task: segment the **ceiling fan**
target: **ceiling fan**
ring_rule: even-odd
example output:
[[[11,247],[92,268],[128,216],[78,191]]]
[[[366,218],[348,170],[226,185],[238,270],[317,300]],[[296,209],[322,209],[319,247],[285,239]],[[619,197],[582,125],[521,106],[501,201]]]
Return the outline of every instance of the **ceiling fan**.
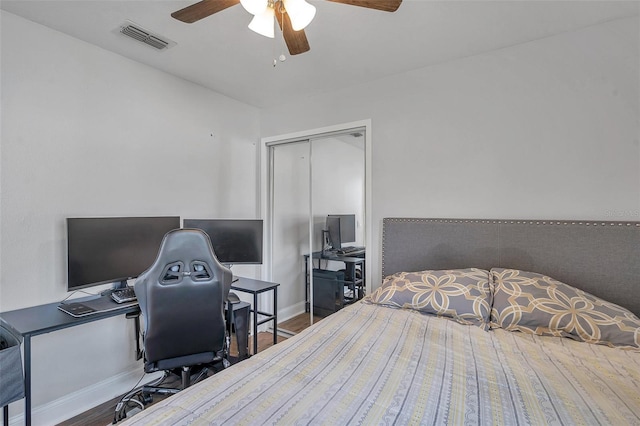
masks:
[[[290,54],[295,55],[309,51],[310,47],[305,34],[304,29],[311,21],[315,15],[316,8],[303,0],[204,0],[172,13],[172,17],[186,23],[192,23],[240,3],[249,12],[255,16],[248,27],[258,33],[268,37],[274,38],[274,18],[278,23]],[[390,12],[395,12],[403,0],[326,0],[333,2]]]

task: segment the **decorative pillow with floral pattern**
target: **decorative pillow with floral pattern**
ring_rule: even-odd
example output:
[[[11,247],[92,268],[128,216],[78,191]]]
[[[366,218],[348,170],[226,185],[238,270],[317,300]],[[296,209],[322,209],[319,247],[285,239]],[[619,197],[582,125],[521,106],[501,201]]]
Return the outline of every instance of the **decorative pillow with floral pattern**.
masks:
[[[560,336],[596,344],[640,350],[640,319],[624,308],[554,279],[540,274],[512,269],[492,268],[491,274],[494,291],[491,315],[491,327],[542,335]]]
[[[491,307],[491,291],[488,271],[474,268],[455,270],[431,270],[415,272],[400,272],[389,276],[384,279],[382,286],[375,290],[366,300],[378,304],[401,308],[413,309],[421,312],[450,318],[462,324],[479,326],[487,330]]]

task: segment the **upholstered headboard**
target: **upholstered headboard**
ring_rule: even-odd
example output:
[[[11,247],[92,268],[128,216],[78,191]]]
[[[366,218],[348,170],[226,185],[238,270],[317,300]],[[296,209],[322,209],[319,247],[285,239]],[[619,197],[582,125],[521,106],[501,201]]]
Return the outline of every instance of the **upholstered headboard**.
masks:
[[[472,267],[487,269],[494,267],[504,267],[541,273],[625,307],[640,317],[640,222],[552,221],[528,220],[498,220],[385,218],[383,222],[382,277],[401,271],[416,271],[430,269],[452,269]]]

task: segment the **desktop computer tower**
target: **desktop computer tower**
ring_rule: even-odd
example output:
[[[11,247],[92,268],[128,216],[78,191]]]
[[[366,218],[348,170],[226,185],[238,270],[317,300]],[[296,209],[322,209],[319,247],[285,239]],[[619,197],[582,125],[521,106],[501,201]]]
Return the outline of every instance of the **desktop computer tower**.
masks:
[[[313,269],[313,303],[314,315],[323,316],[327,316],[341,309],[344,305],[344,294],[345,276],[344,271],[336,271],[317,269]]]

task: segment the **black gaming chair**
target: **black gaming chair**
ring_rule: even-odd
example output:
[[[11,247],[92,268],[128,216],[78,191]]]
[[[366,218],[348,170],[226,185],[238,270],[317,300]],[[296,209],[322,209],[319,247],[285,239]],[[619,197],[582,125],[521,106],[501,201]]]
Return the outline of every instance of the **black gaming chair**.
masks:
[[[167,233],[162,241],[157,258],[151,267],[140,275],[135,282],[135,291],[143,318],[144,372],[165,371],[165,376],[157,382],[143,387],[137,398],[145,405],[151,401],[150,393],[172,394],[191,385],[192,368],[201,368],[200,374],[194,382],[207,375],[207,371],[201,367],[222,362],[222,369],[228,366],[228,338],[224,311],[232,280],[232,272],[217,260],[207,233],[198,229],[177,229]],[[169,375],[180,372],[181,384],[176,388],[163,387]],[[130,401],[138,389],[128,393]],[[115,421],[119,420],[118,410],[117,406]]]

